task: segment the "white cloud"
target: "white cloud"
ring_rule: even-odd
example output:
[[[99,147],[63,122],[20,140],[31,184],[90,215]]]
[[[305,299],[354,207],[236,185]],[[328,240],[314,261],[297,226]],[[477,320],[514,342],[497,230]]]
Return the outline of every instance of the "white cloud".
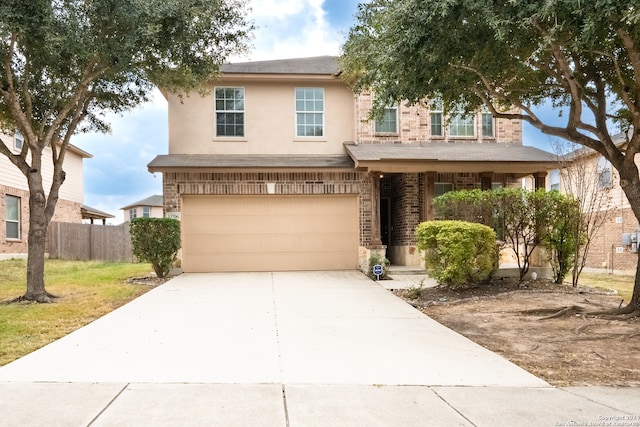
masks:
[[[326,18],[326,13],[323,8],[324,0],[253,0],[251,17],[257,26],[254,32],[254,47],[247,57],[232,58],[231,62],[239,62],[249,60],[264,60],[325,55],[338,55],[342,39],[336,30],[332,28]]]

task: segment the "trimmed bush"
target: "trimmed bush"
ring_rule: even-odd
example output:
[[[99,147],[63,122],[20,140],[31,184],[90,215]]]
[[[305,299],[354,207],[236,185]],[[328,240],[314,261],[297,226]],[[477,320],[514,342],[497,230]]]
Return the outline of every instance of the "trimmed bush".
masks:
[[[498,249],[496,243],[496,235],[493,229],[481,224],[452,220],[432,221],[420,223],[416,229],[417,247],[425,252],[425,266],[432,276],[440,285],[456,287],[485,282],[489,279],[498,266]]]
[[[130,231],[133,249],[133,254],[141,261],[150,262],[157,276],[161,278],[166,276],[169,272],[173,263],[176,259],[177,253],[180,247],[180,223],[177,219],[163,218],[134,218],[130,224]]]

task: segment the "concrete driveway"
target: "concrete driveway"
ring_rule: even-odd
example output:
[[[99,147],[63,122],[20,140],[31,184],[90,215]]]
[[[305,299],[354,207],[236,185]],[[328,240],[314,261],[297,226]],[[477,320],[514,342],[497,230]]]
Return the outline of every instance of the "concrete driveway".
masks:
[[[540,425],[576,419],[595,423],[602,414],[633,414],[640,394],[633,388],[612,398],[605,388],[596,399],[588,389],[556,389],[516,366],[428,318],[358,272],[183,274],[93,323],[17,361],[0,368],[0,414],[10,414],[1,425],[79,425],[201,425],[330,426],[493,425]]]

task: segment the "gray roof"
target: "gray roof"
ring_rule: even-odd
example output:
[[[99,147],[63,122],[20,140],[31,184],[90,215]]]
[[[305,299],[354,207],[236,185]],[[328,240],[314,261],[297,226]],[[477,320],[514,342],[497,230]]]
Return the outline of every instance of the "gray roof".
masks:
[[[225,64],[220,68],[223,74],[237,73],[260,74],[299,74],[332,75],[338,74],[338,68],[337,57],[333,56],[321,56],[317,57],[297,58],[288,59]]]
[[[115,218],[115,216],[110,214],[88,206],[83,204],[81,207],[81,212],[84,219],[98,219]]]
[[[136,202],[130,204],[126,206],[121,208],[121,210],[129,209],[130,208],[140,206],[163,206],[163,195],[153,195],[151,196]]]
[[[273,168],[353,168],[355,163],[347,156],[284,156],[262,155],[214,155],[192,154],[175,154],[173,155],[158,155],[147,165],[150,172],[162,171],[166,169],[179,169],[202,168],[214,169],[227,168],[268,169]]]
[[[355,161],[404,160],[419,160],[461,162],[549,162],[557,163],[557,157],[553,154],[530,146],[508,143],[447,142],[429,142],[418,145],[398,144],[345,144],[346,150]]]

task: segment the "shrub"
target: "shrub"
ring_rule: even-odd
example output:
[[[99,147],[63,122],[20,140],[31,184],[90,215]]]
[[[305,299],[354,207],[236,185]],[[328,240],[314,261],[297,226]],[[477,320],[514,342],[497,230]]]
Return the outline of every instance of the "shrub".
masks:
[[[180,247],[180,224],[178,220],[167,218],[134,218],[130,224],[130,231],[134,254],[139,260],[151,263],[155,272],[158,277],[165,277],[171,269],[172,264],[176,259],[177,253]]]
[[[549,208],[545,223],[546,229],[541,242],[546,251],[553,271],[555,284],[562,284],[566,276],[573,266],[577,247],[585,237],[582,228],[582,217],[579,203],[570,196],[561,194],[557,190],[546,194],[547,201]]]
[[[416,229],[417,245],[419,249],[425,251],[425,266],[438,283],[445,286],[462,286],[487,281],[498,266],[498,249],[496,243],[496,234],[491,228],[481,224],[450,220],[445,221],[431,221],[420,223]]]
[[[373,272],[373,267],[378,264],[383,266],[383,271],[380,276],[380,280],[387,280],[388,268],[391,262],[387,258],[377,253],[371,253],[369,260],[369,266],[367,276],[372,279],[376,279],[377,277]]]

